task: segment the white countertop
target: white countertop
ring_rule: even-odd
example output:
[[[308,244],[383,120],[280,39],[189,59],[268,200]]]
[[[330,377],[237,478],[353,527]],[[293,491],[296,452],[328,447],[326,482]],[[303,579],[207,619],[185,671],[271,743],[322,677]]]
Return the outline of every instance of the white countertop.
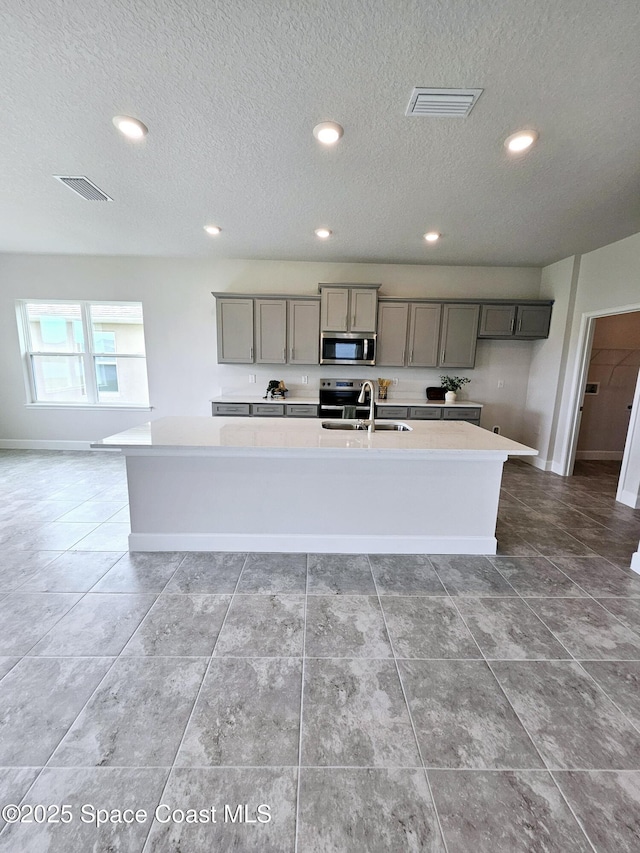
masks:
[[[454,456],[537,455],[536,450],[468,423],[457,421],[410,421],[411,431],[377,431],[370,435],[367,431],[329,430],[322,428],[322,419],[205,417],[164,417],[92,443],[92,448],[118,448],[135,452],[202,452],[208,455],[249,456],[255,455],[320,456],[324,458],[362,453],[389,458],[411,454],[417,458],[438,455]]]
[[[290,396],[284,399],[265,399],[261,396],[242,395],[240,396],[222,396],[211,398],[210,402],[226,404],[284,404],[300,404],[319,405],[319,397]],[[447,403],[443,401],[431,401],[424,398],[410,397],[395,397],[391,396],[384,400],[376,399],[376,405],[392,405],[412,407],[419,407],[423,406],[448,407],[482,408],[482,403],[465,400],[458,400],[453,403]]]

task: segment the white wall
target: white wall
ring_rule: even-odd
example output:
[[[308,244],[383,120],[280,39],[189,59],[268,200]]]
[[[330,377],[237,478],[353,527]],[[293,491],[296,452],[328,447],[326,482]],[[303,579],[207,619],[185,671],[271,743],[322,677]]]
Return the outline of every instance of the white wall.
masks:
[[[297,294],[317,293],[318,282],[382,283],[381,294],[392,296],[462,298],[538,298],[541,270],[528,268],[459,267],[226,260],[222,261],[121,257],[0,255],[0,356],[3,404],[0,413],[0,438],[6,446],[12,442],[86,442],[124,429],[149,419],[169,415],[209,415],[211,396],[263,392],[269,379],[282,377],[293,394],[317,394],[319,376],[344,374],[345,368],[218,365],[216,360],[215,303],[210,291]],[[152,412],[90,410],[42,409],[27,406],[14,306],[18,298],[139,300],[143,304]],[[526,342],[479,341],[476,370],[466,372],[472,379],[465,397],[486,403],[482,425],[500,424],[504,434],[520,440],[532,344]],[[385,369],[384,374],[400,378],[395,395],[416,394],[423,398],[427,384],[439,384],[439,370]],[[377,377],[382,369],[372,368],[346,372],[350,375]],[[257,385],[248,385],[249,372],[257,374]],[[309,376],[309,386],[300,384],[303,373]],[[499,378],[505,383],[502,389],[496,388]]]

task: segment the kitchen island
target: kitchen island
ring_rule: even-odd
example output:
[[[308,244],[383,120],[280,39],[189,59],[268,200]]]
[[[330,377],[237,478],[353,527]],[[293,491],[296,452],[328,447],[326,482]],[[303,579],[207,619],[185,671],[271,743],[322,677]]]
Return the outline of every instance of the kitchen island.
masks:
[[[413,421],[407,431],[324,429],[320,419],[166,417],[95,442],[93,448],[120,449],[126,457],[131,523],[129,546],[131,551],[223,551],[348,553],[431,553],[492,554],[496,552],[495,529],[503,464],[509,456],[537,455],[533,449],[465,422]]]

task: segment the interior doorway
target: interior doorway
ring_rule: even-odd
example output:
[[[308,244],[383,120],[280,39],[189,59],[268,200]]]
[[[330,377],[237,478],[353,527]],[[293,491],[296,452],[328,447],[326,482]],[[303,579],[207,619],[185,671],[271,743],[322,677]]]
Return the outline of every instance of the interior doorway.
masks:
[[[569,473],[584,476],[596,476],[616,482],[618,496],[626,494],[623,480],[628,467],[630,443],[636,430],[630,428],[630,418],[638,419],[637,404],[640,369],[640,310],[590,318],[585,347],[585,356],[583,364],[580,408],[577,414],[577,429],[573,444],[574,452]]]

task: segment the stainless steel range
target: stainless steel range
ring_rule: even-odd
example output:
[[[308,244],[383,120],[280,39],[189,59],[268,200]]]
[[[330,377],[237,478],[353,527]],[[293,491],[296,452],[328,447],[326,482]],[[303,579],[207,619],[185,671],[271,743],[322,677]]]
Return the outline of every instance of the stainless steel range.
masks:
[[[369,417],[369,394],[367,393],[365,401],[362,405],[357,405],[358,397],[361,391],[362,385],[365,380],[361,379],[320,379],[319,398],[319,416],[325,418],[341,418],[348,416],[365,419]]]

